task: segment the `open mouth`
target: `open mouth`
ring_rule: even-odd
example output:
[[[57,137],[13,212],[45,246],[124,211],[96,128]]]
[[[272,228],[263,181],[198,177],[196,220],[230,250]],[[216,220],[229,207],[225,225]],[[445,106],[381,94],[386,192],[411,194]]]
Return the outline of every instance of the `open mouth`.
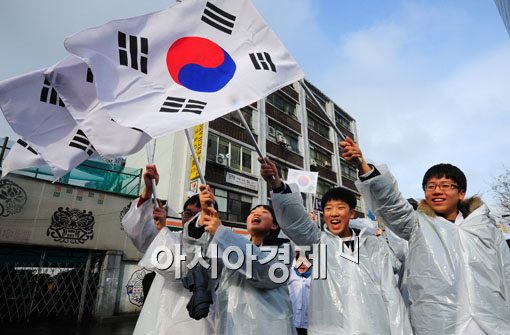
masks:
[[[342,222],[340,221],[342,220],[336,219],[332,219],[330,222],[331,226],[336,229],[339,228],[340,228]]]
[[[261,223],[261,219],[258,217],[256,217],[252,219],[252,224],[259,224]]]
[[[432,198],[432,203],[441,203],[445,201],[447,199],[443,198]]]

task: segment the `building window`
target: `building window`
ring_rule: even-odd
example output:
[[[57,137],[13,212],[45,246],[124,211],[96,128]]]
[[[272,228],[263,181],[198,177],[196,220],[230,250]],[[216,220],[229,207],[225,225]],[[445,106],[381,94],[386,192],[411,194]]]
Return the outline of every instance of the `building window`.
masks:
[[[224,138],[211,133],[209,133],[207,151],[207,160],[215,162],[222,165],[227,166],[235,170],[236,170],[248,173],[252,173],[252,169],[251,150],[236,143],[231,142]]]
[[[320,165],[327,168],[331,169],[331,154],[325,151],[320,149],[314,145],[310,145],[310,156],[311,160],[310,164],[313,166],[316,165]]]
[[[219,210],[221,219],[227,221],[241,223],[245,223],[246,219],[249,214],[252,207],[252,197],[242,194],[218,188],[214,188],[213,192],[218,205]]]
[[[361,205],[361,197],[357,195],[356,196],[356,206],[355,210],[358,212],[363,213],[363,209]]]
[[[285,163],[277,162],[277,166],[278,174],[282,180],[287,180],[289,168],[290,167],[284,164]]]
[[[308,117],[308,124],[309,128],[313,130],[317,133],[326,138],[329,139],[329,126],[320,121],[316,118],[311,116],[309,112]]]
[[[343,176],[351,180],[356,181],[357,179],[357,174],[355,169],[349,165],[343,162],[341,162],[341,168],[342,176]]]
[[[253,110],[251,107],[247,106],[242,108],[241,111],[247,123],[251,130],[253,130],[252,119],[253,114]],[[223,116],[226,119],[241,126],[243,126],[241,119],[239,115],[238,111],[235,111],[230,113]]]
[[[267,97],[267,102],[271,103],[271,104],[284,113],[295,118],[296,116],[296,103],[292,101],[292,100],[288,98],[282,93],[278,91],[274,93],[273,93]]]
[[[312,91],[314,96],[319,103],[321,107],[317,106],[315,99],[308,95],[308,92],[306,95],[306,105],[308,106],[312,106],[320,110],[324,109],[325,111],[328,99],[324,95],[314,88],[311,88]]]
[[[269,120],[268,129],[268,138],[272,141],[281,145],[294,152],[299,153],[298,146],[298,136],[293,133],[284,127],[277,124]]]
[[[316,194],[316,198],[318,199],[322,199],[322,198],[326,192],[330,189],[334,187],[335,186],[321,181],[320,179],[317,184]]]
[[[335,119],[337,126],[341,127],[350,131],[351,130],[350,123],[351,125],[351,121],[348,118],[343,115],[336,109],[335,110]]]

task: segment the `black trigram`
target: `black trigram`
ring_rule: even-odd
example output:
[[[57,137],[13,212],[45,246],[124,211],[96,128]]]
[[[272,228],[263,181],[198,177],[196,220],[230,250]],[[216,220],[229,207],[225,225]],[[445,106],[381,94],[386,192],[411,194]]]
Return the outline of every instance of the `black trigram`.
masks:
[[[82,130],[78,130],[76,134],[73,138],[69,144],[70,147],[74,147],[80,149],[84,151],[90,156],[94,153],[95,149],[86,136]]]
[[[143,130],[140,129],[135,127],[130,127],[130,129],[143,133]],[[112,117],[110,120],[115,123],[118,124]]]
[[[86,81],[93,84],[94,80],[93,74],[90,68],[87,68]]]
[[[274,63],[272,61],[270,55],[266,52],[259,52],[257,53],[250,53],[249,55],[254,66],[256,70],[270,70],[274,72],[276,72],[276,68]]]
[[[118,34],[119,58],[120,64],[125,66],[129,66],[135,70],[139,70],[143,73],[147,74],[148,50],[148,38],[140,37],[129,35],[129,39],[125,33],[119,31]]]
[[[202,21],[217,29],[226,33],[230,35],[232,33],[236,16],[228,13],[217,7],[209,2],[207,2],[206,7],[201,18]]]
[[[64,103],[58,95],[56,90],[52,87],[51,86],[50,82],[46,79],[44,79],[44,83],[41,92],[40,97],[40,101],[45,103],[49,103],[54,105],[58,105],[62,107],[65,107]]]
[[[35,150],[24,141],[22,139],[18,139],[17,142],[19,144],[27,149],[27,150],[36,155],[38,154]]]
[[[186,112],[198,114],[202,113],[207,103],[201,101],[190,99],[181,98],[173,97],[167,97],[160,110],[160,112],[174,113],[181,112]]]

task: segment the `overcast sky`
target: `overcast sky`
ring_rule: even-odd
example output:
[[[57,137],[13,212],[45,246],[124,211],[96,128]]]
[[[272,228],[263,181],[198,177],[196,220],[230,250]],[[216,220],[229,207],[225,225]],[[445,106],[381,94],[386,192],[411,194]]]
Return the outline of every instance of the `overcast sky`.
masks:
[[[468,176],[468,196],[480,193],[492,209],[497,207],[489,186],[510,164],[510,40],[493,0],[421,0],[384,1],[378,0],[254,0],[255,5],[301,66],[308,79],[356,119],[360,144],[366,157],[377,163],[386,163],[395,175],[405,196],[419,198],[423,196],[420,190],[422,175],[432,164],[448,162],[459,166]],[[0,4],[0,80],[52,65],[67,55],[62,43],[65,37],[84,29],[105,23],[110,20],[138,15],[165,8],[174,1],[110,0],[18,0],[12,1],[2,0]],[[0,136],[14,136],[4,119],[0,116]]]

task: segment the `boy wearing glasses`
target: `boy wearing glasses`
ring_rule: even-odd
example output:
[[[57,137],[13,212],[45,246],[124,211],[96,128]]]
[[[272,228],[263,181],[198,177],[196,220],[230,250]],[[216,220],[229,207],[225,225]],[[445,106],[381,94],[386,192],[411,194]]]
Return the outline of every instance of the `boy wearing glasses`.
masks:
[[[384,224],[400,237],[409,241],[409,253],[406,261],[410,307],[411,323],[416,334],[510,334],[508,322],[510,318],[510,252],[486,206],[479,197],[466,198],[467,181],[463,171],[450,164],[439,164],[432,167],[426,172],[422,182],[425,199],[421,201],[416,212],[399,192],[395,181],[385,166],[377,167],[367,164],[357,144],[348,138],[340,143],[343,149],[342,157],[349,161],[356,161],[359,165],[359,180],[356,185],[367,204]]]

